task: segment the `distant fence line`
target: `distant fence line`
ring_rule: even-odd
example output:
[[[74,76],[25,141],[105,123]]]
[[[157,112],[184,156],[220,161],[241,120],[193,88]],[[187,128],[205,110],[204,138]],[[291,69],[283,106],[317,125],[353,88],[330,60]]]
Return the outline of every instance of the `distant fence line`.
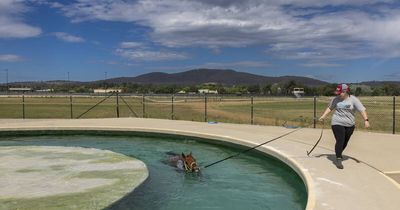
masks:
[[[135,94],[130,94],[114,92],[109,94],[74,94],[22,93],[10,95],[0,95],[0,118],[89,118],[130,117],[155,118],[177,120],[188,120],[193,121],[237,123],[280,126],[285,123],[301,126],[312,123],[314,129],[318,127],[317,119],[327,107],[331,97],[304,97],[299,99],[287,97],[215,95],[201,95]],[[374,97],[360,97],[368,112],[372,131],[396,133],[400,131],[398,111],[399,107],[396,97]],[[357,114],[357,129],[363,129],[363,120]]]

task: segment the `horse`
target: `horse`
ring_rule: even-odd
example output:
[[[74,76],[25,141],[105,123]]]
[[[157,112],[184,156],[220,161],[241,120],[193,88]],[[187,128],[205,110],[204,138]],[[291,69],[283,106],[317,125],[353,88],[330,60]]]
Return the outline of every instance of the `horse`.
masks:
[[[191,152],[187,155],[186,155],[183,153],[180,155],[177,154],[172,152],[168,152],[165,154],[170,155],[170,156],[166,162],[169,165],[175,167],[180,170],[187,172],[199,172],[200,170],[199,166],[197,164],[196,160],[193,156]]]

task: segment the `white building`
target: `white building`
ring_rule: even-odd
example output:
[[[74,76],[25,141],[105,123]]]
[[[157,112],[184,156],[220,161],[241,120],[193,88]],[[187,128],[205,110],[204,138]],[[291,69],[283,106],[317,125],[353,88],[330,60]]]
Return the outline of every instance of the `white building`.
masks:
[[[216,90],[203,89],[199,89],[198,92],[201,94],[218,94],[218,91]]]
[[[117,92],[121,93],[122,91],[122,89],[94,89],[94,91],[93,89],[94,93],[108,93]]]
[[[305,92],[304,93],[304,88],[294,88],[292,92],[295,96],[297,98],[302,98],[300,97],[304,96]]]
[[[41,90],[36,90],[36,92],[54,92],[54,89],[39,89]]]
[[[26,91],[32,91],[32,88],[9,88],[9,91],[23,91],[21,92]]]

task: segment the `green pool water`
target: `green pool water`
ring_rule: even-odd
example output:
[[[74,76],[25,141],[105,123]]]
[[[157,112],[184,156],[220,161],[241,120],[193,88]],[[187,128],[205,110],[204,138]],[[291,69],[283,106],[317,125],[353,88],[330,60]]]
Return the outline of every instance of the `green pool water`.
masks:
[[[139,159],[147,165],[150,174],[148,179],[137,189],[106,209],[126,209],[151,210],[160,209],[164,210],[197,209],[280,209],[285,210],[304,209],[306,205],[307,193],[301,178],[290,168],[280,161],[256,152],[250,152],[202,170],[200,174],[191,174],[179,172],[161,162],[168,157],[165,153],[171,151],[179,153],[184,152],[192,152],[200,167],[234,154],[242,149],[230,146],[213,144],[197,139],[187,137],[155,136],[151,137],[138,135],[113,135],[109,133],[105,135],[75,135],[17,136],[0,137],[0,146],[21,146],[25,145],[62,146],[76,146],[103,149],[109,150]]]

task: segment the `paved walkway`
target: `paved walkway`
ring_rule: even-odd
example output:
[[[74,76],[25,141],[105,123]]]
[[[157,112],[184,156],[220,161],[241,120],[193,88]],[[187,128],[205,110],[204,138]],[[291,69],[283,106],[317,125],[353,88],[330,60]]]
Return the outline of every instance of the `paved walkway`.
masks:
[[[296,170],[305,182],[309,193],[308,198],[307,209],[350,209],[355,210],[359,209],[394,210],[400,209],[400,184],[395,181],[400,179],[400,136],[396,135],[362,132],[355,132],[344,154],[347,158],[343,162],[345,169],[341,170],[337,169],[332,161],[334,157],[334,139],[331,130],[325,130],[322,141],[309,158],[305,152],[311,148],[319,136],[320,129],[302,129],[281,139],[260,147],[260,150],[281,159]],[[226,124],[210,124],[198,122],[178,121],[151,119],[127,118],[118,119],[91,119],[69,120],[0,120],[0,130],[113,130],[158,132],[203,137],[223,141],[232,142],[248,146],[253,146],[274,138],[292,130],[281,127]]]

